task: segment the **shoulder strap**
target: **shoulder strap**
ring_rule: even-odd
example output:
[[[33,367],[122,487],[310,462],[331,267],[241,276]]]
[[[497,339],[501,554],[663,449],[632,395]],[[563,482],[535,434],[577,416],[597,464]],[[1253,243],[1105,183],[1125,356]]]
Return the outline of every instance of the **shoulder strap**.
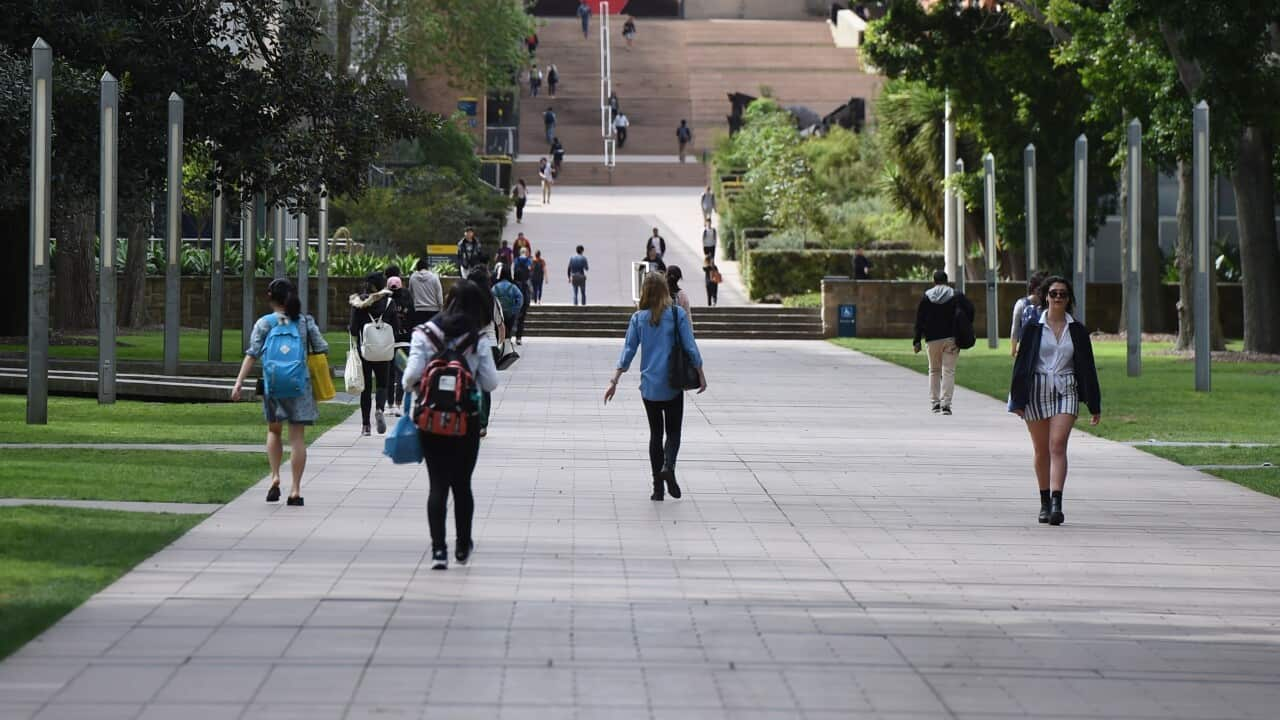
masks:
[[[683,351],[678,324],[679,326],[679,316],[677,310],[677,305],[673,304],[671,309],[673,320],[674,348],[678,351]]]

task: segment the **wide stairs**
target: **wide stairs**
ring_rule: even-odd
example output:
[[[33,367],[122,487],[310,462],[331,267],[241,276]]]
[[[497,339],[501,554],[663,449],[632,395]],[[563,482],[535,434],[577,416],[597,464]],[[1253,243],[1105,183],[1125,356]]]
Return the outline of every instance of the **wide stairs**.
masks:
[[[695,336],[700,339],[816,340],[823,337],[820,309],[788,308],[775,305],[750,306],[693,307],[692,314]],[[526,324],[526,334],[530,336],[565,337],[623,338],[635,308],[630,306],[591,306],[538,305],[530,308]]]

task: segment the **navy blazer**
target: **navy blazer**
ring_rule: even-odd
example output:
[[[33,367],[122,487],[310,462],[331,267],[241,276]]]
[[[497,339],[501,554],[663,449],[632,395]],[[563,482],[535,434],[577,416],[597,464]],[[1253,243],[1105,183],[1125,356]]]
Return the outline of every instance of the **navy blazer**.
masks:
[[[1073,362],[1079,402],[1087,406],[1092,415],[1101,415],[1101,398],[1095,360],[1088,329],[1080,322],[1074,321],[1067,326],[1073,345]],[[1042,338],[1046,326],[1036,321],[1025,326],[1014,364],[1008,408],[1012,411],[1023,409],[1029,404]]]

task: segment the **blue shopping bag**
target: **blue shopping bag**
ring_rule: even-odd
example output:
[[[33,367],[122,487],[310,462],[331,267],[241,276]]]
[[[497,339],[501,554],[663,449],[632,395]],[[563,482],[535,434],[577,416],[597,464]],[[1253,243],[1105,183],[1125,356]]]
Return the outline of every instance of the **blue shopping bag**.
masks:
[[[411,395],[406,392],[404,412],[385,439],[383,453],[396,464],[415,464],[424,461],[418,429],[411,418]]]

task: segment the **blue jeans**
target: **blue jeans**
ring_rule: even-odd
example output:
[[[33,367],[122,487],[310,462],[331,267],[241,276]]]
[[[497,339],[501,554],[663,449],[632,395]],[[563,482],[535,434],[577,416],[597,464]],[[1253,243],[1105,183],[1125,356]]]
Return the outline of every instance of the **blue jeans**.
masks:
[[[573,291],[574,305],[579,305],[579,295],[581,295],[581,305],[587,305],[585,288],[586,282],[584,278],[580,285],[576,283],[573,284]]]

